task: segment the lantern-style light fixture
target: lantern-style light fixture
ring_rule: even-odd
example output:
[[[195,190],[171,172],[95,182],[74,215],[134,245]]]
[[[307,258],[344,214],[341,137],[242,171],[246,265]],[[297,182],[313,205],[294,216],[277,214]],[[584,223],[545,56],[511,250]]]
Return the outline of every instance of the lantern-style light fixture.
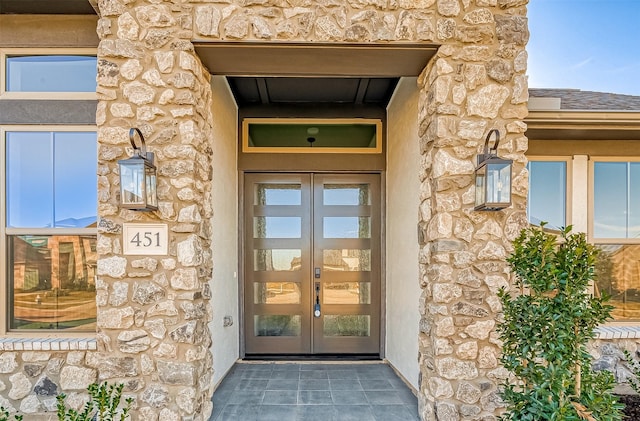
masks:
[[[123,208],[141,211],[153,211],[158,209],[157,198],[157,191],[156,168],[154,165],[154,154],[146,151],[146,147],[143,135],[138,128],[131,128],[129,132],[129,139],[134,150],[134,156],[128,159],[118,160],[120,175],[120,195],[121,207]]]
[[[512,160],[502,159],[497,156],[497,150],[500,139],[500,132],[496,129],[492,129],[488,134],[485,142],[483,154],[477,155],[477,166],[475,171],[476,183],[476,193],[475,210],[492,211],[503,209],[511,205]],[[489,145],[491,138],[495,133],[495,142],[490,149]]]

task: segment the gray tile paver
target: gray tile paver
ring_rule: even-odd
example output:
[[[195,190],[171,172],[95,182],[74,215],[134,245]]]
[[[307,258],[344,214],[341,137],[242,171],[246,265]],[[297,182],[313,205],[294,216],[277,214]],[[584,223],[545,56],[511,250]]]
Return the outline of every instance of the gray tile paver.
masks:
[[[332,391],[331,390],[331,394],[334,405],[356,405],[365,403],[367,400],[365,393],[362,391],[340,390]]]
[[[351,421],[395,421],[418,421],[417,398],[388,365],[381,363],[286,363],[274,362],[246,363],[236,363],[216,390],[213,397],[214,409],[210,421]]]
[[[299,381],[294,379],[269,379],[267,385],[266,390],[298,390],[298,386]]]
[[[384,379],[359,379],[363,390],[393,390],[396,388],[388,380]]]
[[[261,405],[297,405],[297,400],[298,390],[268,390],[264,392],[264,397]]]
[[[329,382],[331,390],[337,390],[335,391],[344,390],[357,390],[361,391],[363,388],[360,381],[353,379],[330,379]]]
[[[301,379],[299,382],[299,390],[330,390],[330,384],[329,380]]]

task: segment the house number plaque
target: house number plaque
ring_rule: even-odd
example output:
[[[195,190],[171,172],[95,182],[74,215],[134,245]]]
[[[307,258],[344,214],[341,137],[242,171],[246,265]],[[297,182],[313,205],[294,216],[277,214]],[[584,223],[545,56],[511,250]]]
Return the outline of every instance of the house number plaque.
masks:
[[[125,223],[123,226],[123,254],[128,255],[168,255],[168,226],[165,224],[151,224]]]

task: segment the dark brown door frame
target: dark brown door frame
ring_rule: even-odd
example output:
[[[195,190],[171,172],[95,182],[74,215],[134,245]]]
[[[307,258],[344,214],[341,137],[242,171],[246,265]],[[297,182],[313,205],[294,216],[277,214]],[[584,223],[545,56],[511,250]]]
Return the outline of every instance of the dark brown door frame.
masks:
[[[320,180],[327,177],[337,182],[350,178],[354,175],[363,175],[373,182],[372,187],[375,191],[372,198],[373,212],[370,217],[378,223],[372,223],[371,242],[377,241],[377,246],[372,248],[371,261],[379,263],[372,268],[371,279],[377,279],[377,282],[372,282],[372,303],[364,306],[371,308],[373,316],[370,327],[373,338],[345,337],[333,338],[325,343],[324,348],[318,345],[323,342],[317,336],[314,343],[316,353],[344,353],[355,348],[361,350],[364,343],[369,342],[369,349],[376,349],[380,356],[384,356],[384,340],[385,336],[383,319],[385,315],[384,307],[384,265],[382,249],[383,245],[383,237],[382,198],[383,194],[382,187],[382,174],[377,171],[373,173],[331,173],[331,175],[319,172],[315,173]],[[241,237],[241,243],[239,247],[243,264],[240,269],[239,286],[239,291],[241,307],[240,312],[240,335],[241,357],[245,356],[247,352],[246,333],[252,322],[244,320],[247,316],[245,308],[252,299],[252,292],[246,291],[245,278],[248,272],[248,263],[254,259],[250,256],[244,256],[247,250],[246,243],[249,239],[248,230],[253,230],[249,220],[250,212],[247,211],[250,201],[246,196],[247,189],[244,183],[251,180],[253,176],[251,172],[244,172],[239,172],[240,180],[240,191],[243,195],[243,200],[240,201],[240,218],[244,233]],[[301,292],[302,296],[312,300],[315,295],[311,293],[314,285],[313,272],[312,267],[304,276],[308,278]],[[277,173],[267,173],[270,180],[280,180],[287,177],[287,174]],[[264,353],[279,353],[279,347],[264,344]],[[296,353],[305,354],[315,350],[302,346],[294,347]],[[323,315],[327,310],[339,313],[337,307],[324,304],[323,309]],[[311,321],[316,324],[315,328],[316,336],[321,333],[319,320],[311,317]],[[313,305],[308,305],[303,314],[308,318],[308,312],[313,310]],[[363,241],[355,239],[348,239],[346,243],[354,243],[355,247],[359,247],[356,243]],[[351,310],[356,312],[363,305],[351,305]],[[321,225],[316,221],[314,225],[308,220],[308,224],[316,226],[315,230],[321,229]],[[313,177],[313,173],[295,173],[299,175]],[[297,339],[285,338],[285,342],[293,343]],[[269,240],[261,240],[257,243],[264,242],[265,247],[269,245]],[[370,345],[372,340],[377,344],[377,348]],[[309,242],[309,249],[311,249],[311,239],[304,239]],[[319,260],[320,256],[309,256]],[[302,216],[304,227],[307,223]],[[328,273],[326,278],[331,278]],[[312,344],[315,339],[311,338]],[[311,211],[306,214],[311,215]],[[309,200],[313,200],[312,196]]]

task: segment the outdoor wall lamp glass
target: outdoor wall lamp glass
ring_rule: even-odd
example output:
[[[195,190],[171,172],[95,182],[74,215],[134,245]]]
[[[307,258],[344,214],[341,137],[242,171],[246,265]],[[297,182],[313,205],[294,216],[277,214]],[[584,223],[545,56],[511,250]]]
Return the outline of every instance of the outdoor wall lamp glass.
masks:
[[[154,154],[146,151],[146,147],[143,135],[138,128],[131,128],[129,132],[129,139],[134,150],[134,156],[128,159],[118,161],[120,176],[120,199],[122,208],[143,211],[153,211],[158,209],[157,200],[157,191],[156,168],[154,165]]]
[[[477,155],[477,166],[475,171],[476,183],[476,193],[475,210],[494,211],[502,209],[511,205],[512,160],[502,159],[497,156],[497,150],[500,139],[500,135],[498,129],[492,129],[488,134],[485,142],[483,154]],[[495,134],[495,142],[493,147],[489,148],[489,143],[493,134]]]

